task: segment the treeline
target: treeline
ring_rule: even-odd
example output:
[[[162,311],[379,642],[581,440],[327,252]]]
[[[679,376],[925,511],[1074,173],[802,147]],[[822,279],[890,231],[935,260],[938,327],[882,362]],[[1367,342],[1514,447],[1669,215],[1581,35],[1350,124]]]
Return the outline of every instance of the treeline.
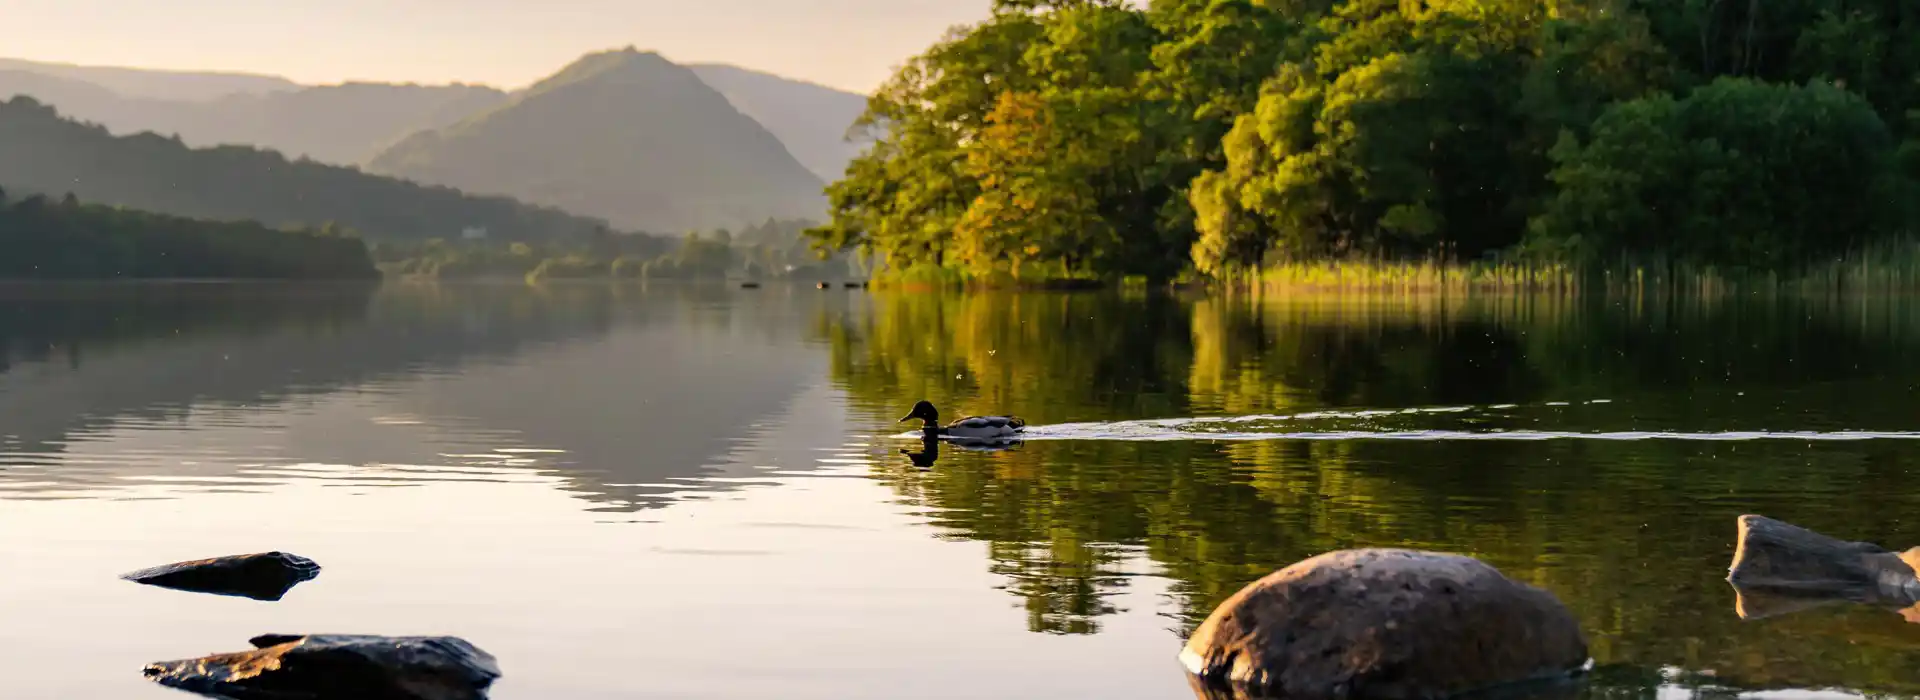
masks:
[[[781,278],[834,279],[865,276],[849,255],[817,255],[801,235],[810,221],[770,219],[735,232],[724,229],[686,234],[676,245],[664,238],[607,233],[545,242],[450,241],[438,238],[422,242],[375,242],[373,248],[375,259],[383,270],[399,276],[442,279],[521,278],[532,280],[591,279],[712,280],[734,278],[753,280]]]
[[[257,279],[367,279],[379,277],[364,243],[331,227],[314,230],[278,230],[252,222],[212,222],[82,203],[70,193],[57,202],[37,194],[11,202],[0,192],[0,246],[9,252],[0,258],[0,279],[67,280],[190,278]]]
[[[1608,264],[1655,257],[1694,265],[1783,269],[1901,233],[1911,224],[1920,145],[1913,137],[1920,82],[1920,5],[1892,0],[1772,0],[1762,3],[1613,0],[996,0],[991,19],[956,31],[900,70],[871,100],[862,124],[878,143],[831,188],[832,222],[809,233],[823,248],[875,250],[894,268],[1038,277],[1229,276],[1292,260],[1476,260],[1497,257]]]
[[[315,227],[332,221],[374,239],[424,239],[461,236],[468,229],[484,230],[490,237],[523,240],[589,236],[607,229],[603,221],[499,197],[469,195],[450,188],[432,187],[305,160],[289,160],[276,152],[238,146],[194,149],[175,138],[146,133],[116,138],[104,128],[65,119],[54,109],[23,95],[0,104],[0,186],[52,195],[71,191],[86,200],[199,219],[260,221],[272,226]]]

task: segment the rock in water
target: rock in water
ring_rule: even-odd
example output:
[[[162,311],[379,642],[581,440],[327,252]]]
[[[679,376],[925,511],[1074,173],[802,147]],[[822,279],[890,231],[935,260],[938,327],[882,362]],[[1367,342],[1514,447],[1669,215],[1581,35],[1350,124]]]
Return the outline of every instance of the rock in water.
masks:
[[[1511,580],[1487,564],[1466,556],[1402,550],[1369,549],[1334,552],[1296,563],[1249,585],[1217,608],[1188,641],[1180,659],[1203,687],[1295,700],[1327,698],[1437,698],[1524,681],[1571,677],[1585,668],[1589,660],[1586,641],[1573,615],[1551,593]]]
[[[1756,619],[1788,613],[1833,602],[1845,601],[1898,608],[1920,603],[1920,578],[1916,578],[1916,568],[1920,568],[1920,547],[1898,554],[1872,543],[1844,541],[1777,520],[1756,515],[1742,515],[1738,521],[1738,544],[1727,578],[1737,592],[1736,611],[1745,619]]]
[[[278,601],[297,584],[315,578],[321,569],[313,560],[279,551],[176,563],[126,574],[121,578],[145,584],[185,591],[245,597],[266,601]]]
[[[250,640],[256,650],[151,664],[145,668],[145,676],[163,685],[212,697],[247,700],[485,700],[489,686],[501,675],[495,658],[462,639],[451,637],[394,637],[347,635],[266,635]]]

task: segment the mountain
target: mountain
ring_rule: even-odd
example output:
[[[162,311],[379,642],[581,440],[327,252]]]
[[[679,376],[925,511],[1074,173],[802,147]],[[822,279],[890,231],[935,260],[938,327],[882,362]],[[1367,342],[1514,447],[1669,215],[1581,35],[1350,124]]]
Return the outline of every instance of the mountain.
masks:
[[[866,144],[847,140],[848,130],[866,110],[867,96],[762,72],[721,64],[693,64],[688,67],[706,83],[722,94],[740,111],[758,122],[783,142],[795,158],[823,180],[834,181],[844,176],[847,164],[864,150]]]
[[[90,82],[31,71],[0,68],[0,100],[26,94],[43,103],[56,105],[77,115],[118,113],[129,100],[118,93]]]
[[[442,127],[506,101],[507,93],[490,87],[461,85],[431,86],[353,83],[260,93],[239,93],[203,101],[166,100],[128,97],[93,83],[32,71],[0,70],[0,99],[26,94],[78,120],[97,123],[120,135],[146,131],[177,136],[191,146],[251,145],[280,151],[290,157],[304,157],[336,164],[352,164],[366,161],[387,146],[417,131]]]
[[[190,72],[79,65],[0,58],[0,70],[22,71],[91,83],[123,96],[133,98],[190,101],[210,100],[238,93],[269,93],[299,89],[298,85],[285,78],[234,72]]]
[[[470,228],[486,229],[490,238],[527,240],[594,235],[604,228],[604,222],[502,198],[472,196],[449,188],[431,187],[309,161],[291,161],[277,153],[236,146],[194,150],[178,140],[149,133],[117,137],[104,128],[65,119],[53,108],[24,96],[0,104],[0,186],[12,195],[76,193],[81,200],[194,218],[257,221],[274,226],[340,224],[375,239],[459,238]]]
[[[398,143],[368,163],[371,170],[481,192],[505,194],[609,220],[622,227],[659,232],[747,225],[771,218],[818,217],[824,212],[823,181],[795,159],[780,140],[690,70],[653,53],[628,49],[588,55],[495,108],[448,127],[419,133]]]
[[[361,83],[305,87],[280,78],[234,74],[185,73],[43,63],[0,58],[0,99],[25,94],[74,118],[103,125],[118,135],[149,131],[180,136],[189,146],[251,145],[335,164],[363,164],[405,137],[418,132],[443,128],[505,104],[509,94],[486,86]],[[837,180],[864,145],[846,141],[847,130],[865,109],[865,96],[726,64],[695,64],[686,66],[737,109],[773,134],[804,167],[825,181]]]
[[[364,163],[387,147],[413,133],[446,126],[506,101],[507,93],[490,87],[462,85],[433,86],[350,83],[266,94],[239,94],[209,102],[180,104],[176,109],[151,112],[144,118],[130,114],[119,120],[125,131],[147,130],[175,134],[191,145],[245,144],[278,150],[291,157],[304,157],[335,164]],[[106,121],[110,129],[117,128],[114,122]]]

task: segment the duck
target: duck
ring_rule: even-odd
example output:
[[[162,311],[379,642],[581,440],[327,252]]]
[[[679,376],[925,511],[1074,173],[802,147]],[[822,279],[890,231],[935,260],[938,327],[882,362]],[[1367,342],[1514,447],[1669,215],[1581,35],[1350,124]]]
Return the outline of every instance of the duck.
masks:
[[[923,429],[928,437],[975,439],[1007,438],[1021,435],[1027,423],[1021,418],[1010,416],[971,416],[958,419],[944,426],[939,426],[939,411],[931,402],[922,400],[915,405],[910,413],[898,421],[902,423],[915,419],[923,420]]]

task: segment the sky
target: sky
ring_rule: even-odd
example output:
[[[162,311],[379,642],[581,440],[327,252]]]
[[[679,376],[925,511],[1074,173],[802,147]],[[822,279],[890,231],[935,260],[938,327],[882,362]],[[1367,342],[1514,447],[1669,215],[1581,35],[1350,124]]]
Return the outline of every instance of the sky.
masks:
[[[678,63],[723,62],[863,93],[879,85],[898,65],[939,39],[949,26],[985,19],[992,0],[0,0],[0,43],[0,56],[42,61],[184,70],[219,70],[273,74],[311,85],[355,80],[432,83],[469,82],[517,89],[550,74],[584,53],[628,46],[657,51]]]

